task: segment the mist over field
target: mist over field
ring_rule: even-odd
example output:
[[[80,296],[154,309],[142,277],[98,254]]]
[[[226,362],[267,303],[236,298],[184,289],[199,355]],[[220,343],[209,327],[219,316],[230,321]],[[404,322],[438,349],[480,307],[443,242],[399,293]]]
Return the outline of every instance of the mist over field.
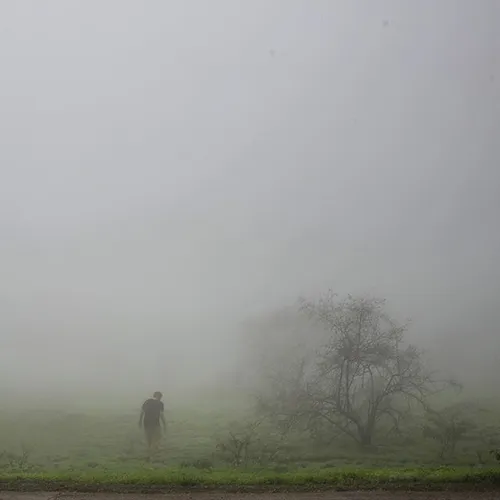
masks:
[[[164,391],[166,406],[219,391],[249,391],[257,366],[248,348],[248,323],[295,304],[299,296],[311,299],[327,291],[383,297],[394,318],[412,321],[407,338],[426,350],[434,366],[470,387],[494,395],[500,370],[500,169],[500,4],[495,0],[397,0],[359,1],[304,0],[180,2],[116,0],[104,1],[20,0],[0,5],[0,399],[16,406],[126,405],[135,410],[154,390]]]

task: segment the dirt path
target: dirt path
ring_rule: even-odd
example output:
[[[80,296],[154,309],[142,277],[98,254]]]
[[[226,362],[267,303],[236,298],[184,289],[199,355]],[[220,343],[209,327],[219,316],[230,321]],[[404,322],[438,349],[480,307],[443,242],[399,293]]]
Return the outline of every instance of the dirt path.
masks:
[[[119,494],[97,493],[82,494],[78,493],[53,493],[49,492],[35,493],[26,493],[4,492],[0,491],[0,500],[152,500],[159,497],[163,500],[386,500],[500,500],[500,492],[483,492],[479,493],[469,492],[430,492],[426,493],[416,492],[334,492],[280,493],[239,493],[217,492],[188,492],[165,494]]]

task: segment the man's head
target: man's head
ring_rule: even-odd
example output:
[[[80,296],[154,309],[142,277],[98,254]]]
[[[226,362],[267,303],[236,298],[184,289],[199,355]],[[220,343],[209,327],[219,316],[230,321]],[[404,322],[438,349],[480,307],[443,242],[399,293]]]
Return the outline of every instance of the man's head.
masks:
[[[153,398],[157,400],[161,400],[163,396],[161,392],[157,391],[153,394]]]

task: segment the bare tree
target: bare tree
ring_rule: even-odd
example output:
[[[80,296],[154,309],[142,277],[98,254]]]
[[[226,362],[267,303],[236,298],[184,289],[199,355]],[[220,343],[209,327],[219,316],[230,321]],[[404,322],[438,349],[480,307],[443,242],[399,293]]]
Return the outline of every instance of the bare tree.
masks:
[[[316,301],[301,300],[300,310],[322,326],[328,333],[327,339],[317,351],[312,363],[303,357],[290,364],[290,377],[278,380],[270,380],[266,397],[261,397],[260,406],[267,412],[296,423],[305,422],[309,425],[319,420],[325,421],[338,431],[350,437],[362,445],[371,445],[378,424],[385,420],[398,427],[400,421],[416,403],[425,405],[428,396],[442,388],[433,378],[423,362],[422,354],[415,346],[403,344],[407,325],[398,325],[385,313],[385,300],[350,296],[340,301],[336,295],[330,292]]]

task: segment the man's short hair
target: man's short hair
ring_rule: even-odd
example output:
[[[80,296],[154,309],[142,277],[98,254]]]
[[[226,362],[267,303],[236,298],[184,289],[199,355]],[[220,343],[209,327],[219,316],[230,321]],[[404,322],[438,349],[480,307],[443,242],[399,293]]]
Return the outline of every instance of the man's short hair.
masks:
[[[154,391],[153,397],[156,398],[162,398],[163,396],[163,395],[160,391],[156,391],[155,393]]]

